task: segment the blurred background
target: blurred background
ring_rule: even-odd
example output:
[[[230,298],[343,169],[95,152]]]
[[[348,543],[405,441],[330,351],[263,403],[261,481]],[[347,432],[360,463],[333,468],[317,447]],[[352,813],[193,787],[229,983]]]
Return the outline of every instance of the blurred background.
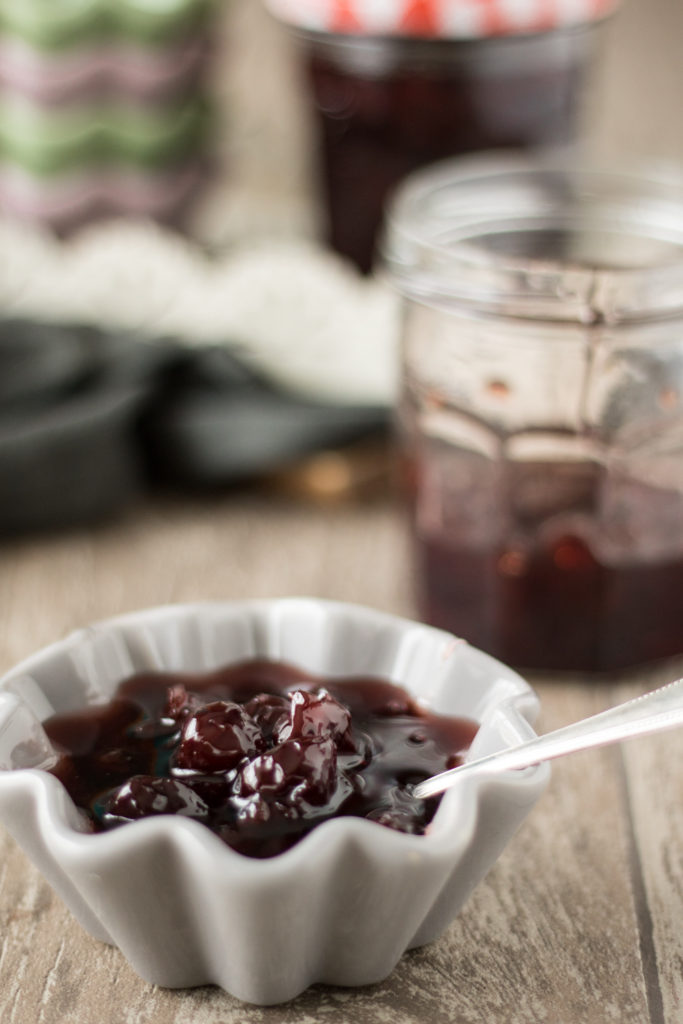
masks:
[[[308,500],[354,500],[386,492],[394,480],[389,425],[396,392],[397,307],[372,244],[342,238],[343,230],[367,227],[392,186],[410,166],[462,148],[558,143],[605,158],[683,162],[683,120],[669,117],[673,97],[683,97],[683,7],[675,0],[627,0],[603,22],[609,4],[582,2],[585,15],[579,28],[542,27],[543,48],[517,58],[497,49],[489,56],[470,39],[456,86],[430,71],[442,92],[425,91],[420,62],[379,88],[387,53],[362,48],[348,56],[348,37],[330,20],[312,37],[296,3],[273,5],[296,25],[285,24],[259,0],[192,0],[168,5],[92,4],[86,14],[70,4],[27,3],[0,5],[0,246],[0,532],[4,537],[109,518],[158,491],[200,494],[204,500],[233,488],[255,487]],[[432,139],[425,111],[442,112],[461,105],[458,142],[435,116]],[[395,161],[370,198],[362,193],[373,166]],[[392,116],[403,147],[399,160],[385,122]],[[582,30],[591,16],[602,23],[589,47]],[[548,100],[543,116],[531,110],[529,96]],[[351,197],[351,215],[339,198],[345,188]],[[424,129],[405,136],[410,117]],[[367,117],[356,135],[352,117]]]

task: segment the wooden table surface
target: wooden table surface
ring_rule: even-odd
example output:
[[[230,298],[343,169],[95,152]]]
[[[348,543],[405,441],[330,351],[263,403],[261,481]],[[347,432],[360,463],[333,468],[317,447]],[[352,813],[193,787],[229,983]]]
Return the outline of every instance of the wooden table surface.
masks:
[[[158,990],[141,981],[118,952],[88,938],[9,838],[0,837],[0,1019],[5,1024],[171,1024],[246,1024],[250,1022],[481,1022],[495,1024],[549,1021],[565,1024],[672,1022],[683,1020],[683,775],[680,771],[680,735],[634,740],[626,748],[580,754],[556,764],[549,789],[443,940],[406,956],[385,984],[364,990],[313,989],[289,1005],[266,1009],[246,1007],[214,987],[180,992]],[[355,601],[400,614],[413,615],[407,543],[401,514],[392,502],[326,509],[244,494],[212,504],[164,503],[138,509],[123,521],[93,530],[14,543],[0,550],[0,669],[80,624],[126,610],[171,601],[307,594]],[[542,698],[543,731],[599,710],[683,671],[683,663],[600,686],[578,679],[534,682]]]
[[[87,937],[5,833],[0,834],[0,1020],[5,1024],[232,1024],[314,1022],[526,1024],[531,1021],[558,1024],[678,1024],[683,1018],[683,774],[680,769],[680,736],[674,733],[557,762],[548,791],[443,939],[406,956],[384,984],[361,990],[314,988],[290,1004],[266,1009],[244,1006],[217,988],[171,991],[155,989],[140,980],[118,952]],[[170,601],[306,594],[355,601],[399,614],[414,615],[407,541],[400,512],[389,498],[374,503],[326,507],[244,492],[208,502],[186,500],[150,502],[109,525],[54,536],[20,539],[0,545],[0,671],[76,626],[119,612]],[[599,147],[683,158],[683,122],[678,111],[683,89],[679,44],[683,36],[683,7],[678,0],[633,0],[627,3],[605,54],[589,117]],[[598,710],[683,673],[683,662],[596,684],[580,678],[533,680],[542,700],[541,730],[545,731]],[[253,6],[236,12],[241,31],[260,29],[253,48],[281,44]]]

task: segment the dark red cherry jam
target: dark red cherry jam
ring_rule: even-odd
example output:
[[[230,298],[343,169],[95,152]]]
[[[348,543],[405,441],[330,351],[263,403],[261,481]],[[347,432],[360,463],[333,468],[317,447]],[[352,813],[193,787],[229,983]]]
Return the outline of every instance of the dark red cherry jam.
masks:
[[[683,650],[680,603],[683,586],[683,559],[619,566],[600,563],[587,543],[577,536],[563,535],[545,544],[537,544],[526,551],[491,549],[477,551],[420,538],[416,545],[417,568],[421,584],[421,610],[425,621],[461,636],[503,661],[525,670],[602,672],[619,670],[682,654]]]
[[[111,702],[52,717],[43,724],[59,758],[51,772],[62,781],[76,805],[86,813],[94,831],[107,830],[149,815],[178,814],[204,823],[237,852],[253,857],[266,858],[285,851],[324,820],[341,815],[364,817],[399,831],[422,835],[434,815],[439,799],[417,800],[411,788],[424,778],[459,763],[478,729],[475,722],[428,714],[400,687],[378,678],[318,678],[284,663],[251,659],[205,674],[143,673],[121,682]]]
[[[312,35],[310,40],[309,75],[315,106],[328,217],[328,237],[332,247],[355,262],[364,273],[371,269],[375,255],[375,244],[387,198],[400,181],[415,170],[440,159],[495,148],[528,148],[567,142],[573,137],[588,55],[569,32],[513,38],[424,41],[408,38],[352,38],[344,43],[343,37]]]

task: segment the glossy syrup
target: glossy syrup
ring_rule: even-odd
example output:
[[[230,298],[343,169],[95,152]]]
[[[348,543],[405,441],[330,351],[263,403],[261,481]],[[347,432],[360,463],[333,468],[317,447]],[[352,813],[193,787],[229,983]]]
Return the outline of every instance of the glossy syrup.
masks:
[[[459,762],[477,730],[475,722],[429,714],[417,706],[405,691],[382,678],[318,678],[284,663],[252,659],[205,674],[145,673],[123,681],[110,702],[48,719],[43,725],[60,758],[52,770],[97,832],[152,814],[173,813],[200,820],[236,851],[254,857],[271,857],[289,848],[321,822],[340,815],[362,816],[403,832],[422,834],[438,806],[438,798],[422,801],[412,797],[413,784]]]

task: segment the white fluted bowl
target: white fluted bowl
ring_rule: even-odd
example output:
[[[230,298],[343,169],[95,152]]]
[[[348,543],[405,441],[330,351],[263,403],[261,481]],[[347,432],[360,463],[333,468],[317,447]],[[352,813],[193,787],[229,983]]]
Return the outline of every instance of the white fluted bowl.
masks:
[[[168,606],[134,613],[85,628],[25,660],[0,681],[0,819],[92,936],[117,945],[144,980],[174,988],[214,982],[242,1000],[266,1005],[290,999],[315,982],[349,986],[379,982],[391,972],[404,951],[438,938],[487,871],[543,790],[549,773],[543,765],[489,780],[471,779],[445,795],[426,836],[405,835],[364,819],[345,817],[324,822],[285,854],[261,861],[235,853],[199,822],[172,816],[148,818],[106,833],[87,834],[65,789],[44,768],[52,752],[40,722],[50,715],[108,699],[122,678],[147,669],[201,671],[256,655],[282,660],[321,675],[372,675],[390,678],[435,712],[475,718],[481,724],[469,756],[478,756],[529,738],[539,702],[521,677],[490,657],[442,631],[357,606],[303,598]]]

